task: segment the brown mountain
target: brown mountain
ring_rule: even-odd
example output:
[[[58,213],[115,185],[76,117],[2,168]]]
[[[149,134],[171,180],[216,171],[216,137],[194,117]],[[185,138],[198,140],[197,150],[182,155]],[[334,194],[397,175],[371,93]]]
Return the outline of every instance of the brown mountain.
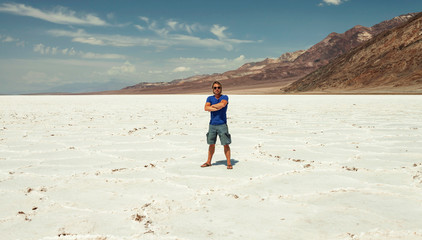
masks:
[[[291,83],[327,64],[336,57],[349,51],[353,48],[371,39],[379,33],[393,28],[407,21],[417,14],[406,14],[370,27],[356,26],[342,34],[336,33],[331,33],[323,40],[306,51],[302,50],[291,53],[286,53],[275,59],[266,59],[260,62],[247,63],[235,70],[225,72],[220,74],[204,75],[199,75],[184,79],[180,79],[169,82],[151,83],[140,83],[136,85],[127,87],[114,93],[134,94],[139,93],[196,93],[209,92],[209,85],[216,80],[221,81],[225,87],[225,89],[235,93],[280,93],[280,87],[286,86]]]
[[[282,89],[286,92],[339,92],[362,93],[422,93],[422,12],[412,18],[407,22],[395,28],[380,34],[353,50],[334,59],[327,65],[315,71],[303,78]]]

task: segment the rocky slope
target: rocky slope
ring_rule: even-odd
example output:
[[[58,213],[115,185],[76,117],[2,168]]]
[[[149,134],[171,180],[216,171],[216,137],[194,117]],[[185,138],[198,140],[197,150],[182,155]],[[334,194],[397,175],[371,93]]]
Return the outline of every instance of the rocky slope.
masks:
[[[355,92],[393,93],[398,92],[422,93],[422,13],[419,13],[404,24],[391,30],[381,33],[364,44],[343,55],[333,60],[327,65],[317,70],[303,78],[282,89],[285,92],[305,92],[309,91],[320,92],[342,92],[346,91]],[[384,27],[380,24],[373,27],[379,31]],[[395,18],[396,22],[401,22],[401,18]]]
[[[248,89],[271,88],[278,89],[289,84],[327,64],[334,58],[349,51],[354,48],[371,39],[376,35],[382,32],[393,28],[407,21],[417,14],[413,13],[400,16],[370,27],[356,26],[342,34],[336,33],[331,33],[324,39],[306,51],[302,50],[291,53],[286,53],[275,59],[266,59],[260,62],[247,63],[237,69],[220,74],[204,75],[194,76],[189,78],[176,80],[171,82],[151,83],[142,83],[122,89],[121,93],[196,93],[202,89],[208,90],[209,86],[212,82],[217,80],[222,82],[226,89],[239,90],[241,94],[243,90]]]

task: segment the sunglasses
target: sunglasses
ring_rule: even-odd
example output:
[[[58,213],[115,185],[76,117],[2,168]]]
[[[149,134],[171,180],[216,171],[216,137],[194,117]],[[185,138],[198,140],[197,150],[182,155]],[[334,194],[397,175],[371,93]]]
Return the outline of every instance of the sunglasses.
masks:
[[[221,89],[221,87],[213,87],[213,89]]]

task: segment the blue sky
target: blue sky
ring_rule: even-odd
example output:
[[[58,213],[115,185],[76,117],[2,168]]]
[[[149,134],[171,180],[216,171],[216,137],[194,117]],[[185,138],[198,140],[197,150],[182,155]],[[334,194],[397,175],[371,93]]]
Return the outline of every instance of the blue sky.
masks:
[[[422,11],[422,0],[264,0],[258,1],[244,0],[240,1],[164,0],[121,0],[117,1],[105,0],[83,0],[0,1],[0,94],[14,94],[53,91],[71,92],[116,89],[142,82],[168,81],[200,74],[220,73],[238,68],[244,63],[279,57],[282,53],[305,50],[320,41],[332,32],[342,33],[356,25],[370,26],[402,14]]]

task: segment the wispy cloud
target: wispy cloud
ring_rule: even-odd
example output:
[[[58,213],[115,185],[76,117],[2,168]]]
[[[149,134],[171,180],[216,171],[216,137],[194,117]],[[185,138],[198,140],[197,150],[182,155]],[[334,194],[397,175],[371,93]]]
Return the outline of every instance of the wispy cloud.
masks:
[[[195,74],[199,74],[202,72],[223,72],[229,70],[235,69],[248,62],[255,62],[262,61],[264,58],[255,59],[247,58],[243,55],[232,59],[228,58],[177,58],[169,59],[168,62],[170,65],[177,66],[184,66],[182,67],[175,67],[173,72],[184,72],[181,70],[194,72]]]
[[[168,19],[167,24],[173,31],[182,31],[192,34],[197,31],[199,31],[204,28],[204,27],[199,24],[191,24],[181,23],[177,21],[173,20],[169,20]]]
[[[319,5],[319,6],[330,5],[339,5],[349,0],[323,0]]]
[[[16,46],[20,47],[24,47],[25,45],[25,41],[22,41],[13,37],[4,35],[0,35],[0,42],[7,43],[16,43]]]
[[[123,55],[119,54],[104,54],[89,52],[84,52],[80,51],[79,54],[82,58],[89,59],[98,59],[109,60],[122,59],[126,59],[127,57]]]
[[[31,17],[54,23],[59,24],[82,25],[104,26],[108,25],[107,22],[101,19],[93,14],[89,14],[77,16],[76,12],[64,7],[57,7],[50,11],[41,10],[24,4],[8,3],[3,3],[0,7],[0,12],[4,12],[12,14],[24,16]]]
[[[75,42],[83,43],[93,45],[104,46],[106,45],[104,41],[100,39],[98,39],[94,37],[76,37],[72,40]]]
[[[71,37],[73,42],[75,42],[93,45],[102,46],[129,47],[139,46],[148,47],[154,47],[158,49],[164,49],[173,46],[198,47],[217,48],[222,48],[230,51],[234,49],[233,44],[252,43],[255,41],[232,39],[225,39],[203,38],[191,35],[181,34],[169,34],[164,28],[160,33],[157,29],[157,37],[137,37],[117,35],[93,34],[87,32],[81,29],[75,31],[65,30],[51,30],[47,33],[56,37]]]
[[[124,65],[116,66],[115,66],[111,68],[107,71],[107,74],[111,76],[116,76],[116,75],[120,76],[125,75],[132,75],[136,73],[136,67],[128,61],[123,64]]]
[[[63,30],[52,30],[48,31],[49,34],[56,37],[68,37],[72,38],[72,41],[86,44],[102,46],[130,47],[135,46],[150,46],[151,42],[148,38],[132,37],[117,35],[93,34],[88,33],[84,30],[80,29],[75,31]]]
[[[149,18],[140,15],[139,19],[143,22],[141,26],[140,24],[135,25],[139,30],[143,30],[148,29],[160,35],[163,35],[171,33],[175,33],[179,34],[183,32],[190,34],[194,34],[196,32],[203,31],[207,31],[208,27],[205,26],[198,23],[189,24],[172,19],[169,19],[164,21],[160,21],[152,20]]]
[[[47,31],[49,34],[56,37],[66,37],[70,38],[72,42],[97,46],[132,47],[138,46],[147,47],[154,47],[158,52],[173,46],[190,47],[204,47],[210,49],[224,49],[231,52],[237,44],[252,43],[256,41],[237,39],[226,37],[231,34],[226,33],[227,27],[219,25],[214,25],[209,27],[196,23],[190,24],[171,19],[159,22],[143,16],[137,18],[142,22],[132,25],[141,32],[148,31],[143,34],[146,36],[128,36],[112,34],[99,34],[89,33],[82,29],[76,30],[67,30],[59,29]],[[98,17],[93,14],[77,14],[76,12],[64,7],[57,7],[51,10],[44,10],[35,8],[24,4],[8,3],[4,3],[0,5],[0,12],[3,12],[17,15],[31,17],[58,24],[63,24],[89,26],[106,26],[110,24]],[[12,40],[3,38],[2,41],[10,41]],[[205,37],[211,34],[216,37]],[[109,14],[108,18],[110,19],[114,17]],[[47,51],[46,47],[43,51]]]
[[[138,17],[146,26],[137,24],[133,26],[141,31],[149,30],[156,34],[157,38],[150,38],[148,42],[152,45],[156,44],[156,40],[161,39],[160,43],[165,43],[164,45],[170,46],[174,45],[181,46],[192,46],[214,48],[222,48],[230,51],[234,49],[234,45],[248,43],[253,43],[257,41],[229,38],[227,32],[226,34],[227,27],[214,24],[211,27],[196,23],[191,24],[185,23],[170,19],[164,22],[164,23],[153,20],[146,17]],[[209,38],[199,37],[202,36],[209,35],[210,33],[217,38]],[[163,44],[159,47],[163,48]]]
[[[233,59],[225,58],[182,58],[184,57],[170,59],[169,62],[178,63],[186,65],[196,64],[205,65],[217,65],[236,64],[241,64],[245,61],[250,62],[262,61],[264,59],[258,58],[260,59],[253,59],[247,58],[243,55],[240,55],[240,56]]]
[[[94,59],[111,60],[126,59],[127,57],[123,55],[117,54],[112,54],[108,53],[104,54],[89,52],[77,51],[73,48],[67,48],[63,49],[56,47],[44,46],[46,45],[41,44],[37,44],[33,46],[33,51],[42,55],[58,55],[60,54],[66,56],[77,56],[81,58],[88,59]]]
[[[144,16],[140,16],[139,19],[147,23],[149,22],[149,18]]]
[[[34,45],[33,50],[33,51],[39,53],[43,55],[56,55],[58,51],[58,47],[47,47],[42,44],[41,44]]]
[[[13,42],[17,41],[17,40],[9,36],[5,36],[4,38],[0,38],[2,42]]]
[[[218,39],[206,38],[202,38],[194,36],[186,35],[173,35],[168,39],[178,45],[189,46],[203,47],[212,48],[223,48],[229,51],[233,50],[233,46],[229,43]]]
[[[226,27],[217,25],[213,25],[213,26],[210,31],[216,36],[220,39],[225,39],[227,38],[224,32],[227,28]]]
[[[141,31],[145,30],[145,28],[143,26],[139,25],[134,25],[135,27],[136,28]]]
[[[173,68],[173,72],[177,72],[175,73],[180,72],[187,72],[191,70],[191,68],[189,67],[182,66],[178,67],[177,66],[174,70]]]

